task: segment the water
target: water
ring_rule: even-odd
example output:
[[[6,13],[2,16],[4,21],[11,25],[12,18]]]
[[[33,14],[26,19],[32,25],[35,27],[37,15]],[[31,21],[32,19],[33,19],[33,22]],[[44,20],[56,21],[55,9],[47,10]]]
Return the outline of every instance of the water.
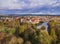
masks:
[[[36,27],[39,29],[43,26],[47,27],[46,28],[47,31],[48,29],[48,22],[45,22]]]

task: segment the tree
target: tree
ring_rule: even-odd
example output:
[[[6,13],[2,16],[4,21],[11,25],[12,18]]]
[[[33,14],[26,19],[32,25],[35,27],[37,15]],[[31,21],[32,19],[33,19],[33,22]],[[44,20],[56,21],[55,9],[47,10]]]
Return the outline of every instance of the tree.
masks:
[[[56,44],[57,38],[56,34],[56,30],[55,26],[56,24],[56,20],[50,20],[52,21],[48,22],[48,32],[51,37],[51,44]]]
[[[51,44],[51,37],[49,35],[47,29],[46,31],[44,25],[39,31],[38,29],[38,33],[36,38],[38,42],[38,44]]]
[[[50,35],[51,37],[52,44],[56,44],[57,38],[56,33],[54,28],[52,28],[51,31]]]
[[[31,41],[27,41],[23,44],[32,44]]]
[[[17,43],[19,44],[23,44],[24,42],[23,38],[19,37],[17,39]]]
[[[24,40],[20,37],[16,38],[18,37],[12,36],[9,42],[9,44],[23,44]]]
[[[0,32],[0,44],[6,44],[6,42],[5,37],[6,33],[2,32]]]
[[[51,38],[48,33],[48,31],[46,31],[44,26],[42,26],[41,29],[37,29],[34,33],[33,31],[33,34],[30,35],[30,40],[32,44],[51,44],[50,41],[51,43]]]
[[[19,30],[19,34],[23,33],[25,29],[25,26],[24,25],[20,25]]]
[[[56,27],[56,29],[57,41],[57,42],[55,43],[60,44],[60,23],[57,22],[55,29]]]

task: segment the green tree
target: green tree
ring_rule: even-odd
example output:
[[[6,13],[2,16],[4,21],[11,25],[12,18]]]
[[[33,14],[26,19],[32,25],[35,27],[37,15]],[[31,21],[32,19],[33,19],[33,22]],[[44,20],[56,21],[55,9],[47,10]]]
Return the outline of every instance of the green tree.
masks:
[[[56,33],[54,28],[52,28],[51,31],[50,35],[51,37],[52,44],[56,44],[57,38]]]
[[[39,33],[37,39],[39,42],[38,44],[51,44],[51,37],[49,35],[47,29],[46,31],[44,26],[40,28],[42,29],[39,30]]]
[[[60,23],[58,21],[55,28],[56,28],[56,29],[57,41],[57,42],[55,43],[60,44]]]
[[[19,30],[19,32],[20,34],[24,32],[25,28],[25,26],[24,25],[20,25]]]
[[[56,27],[55,29],[56,24],[56,20],[50,20],[52,21],[48,22],[48,32],[51,37],[51,44],[56,44],[57,39],[56,32]]]
[[[24,42],[24,40],[20,37],[16,38],[18,37],[12,36],[9,42],[9,44],[23,44]]]
[[[46,31],[44,26],[42,26],[41,29],[36,30],[32,35],[32,36],[31,40],[32,44],[51,44],[51,37],[49,35],[47,29]]]

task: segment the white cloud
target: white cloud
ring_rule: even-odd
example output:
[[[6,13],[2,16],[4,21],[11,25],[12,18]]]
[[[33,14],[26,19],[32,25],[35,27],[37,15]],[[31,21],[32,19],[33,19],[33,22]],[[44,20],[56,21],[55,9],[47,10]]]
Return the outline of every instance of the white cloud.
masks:
[[[30,5],[31,7],[40,6],[47,5],[51,5],[57,2],[55,1],[57,0],[28,0],[32,3]]]
[[[60,6],[60,3],[57,3],[52,6],[53,7],[55,7]]]
[[[56,4],[57,0],[26,0],[26,1],[31,3],[27,3],[23,0],[24,1],[20,0],[0,0],[0,9],[23,9],[24,7],[27,8],[33,8],[37,6],[41,6],[48,5],[55,6],[59,6],[60,4],[60,3]]]
[[[6,1],[1,1],[0,8],[2,8],[7,9],[5,8],[10,9],[22,9],[26,4],[23,2],[18,3],[18,0],[4,0]]]

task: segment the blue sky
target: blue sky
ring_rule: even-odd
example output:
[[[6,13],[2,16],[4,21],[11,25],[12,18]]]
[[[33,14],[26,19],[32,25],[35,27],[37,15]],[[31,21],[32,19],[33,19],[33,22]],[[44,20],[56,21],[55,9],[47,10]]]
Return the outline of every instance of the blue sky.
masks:
[[[59,15],[60,15],[60,0],[0,0],[0,14],[16,14],[29,13],[42,14],[49,14],[54,15],[52,14]]]

